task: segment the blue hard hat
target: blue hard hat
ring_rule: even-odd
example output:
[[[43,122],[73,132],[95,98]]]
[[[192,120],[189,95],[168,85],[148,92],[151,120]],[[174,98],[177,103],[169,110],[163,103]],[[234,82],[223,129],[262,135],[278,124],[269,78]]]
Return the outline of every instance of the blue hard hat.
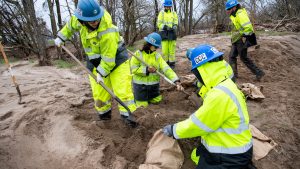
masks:
[[[239,4],[240,3],[236,0],[228,0],[225,5],[226,10],[227,10]]]
[[[191,58],[192,66],[192,70],[208,62],[209,61],[213,60],[213,59],[221,56],[225,53],[221,52],[219,52],[216,48],[210,45],[206,44],[202,45],[200,45],[193,50],[192,49]]]
[[[191,59],[191,55],[192,51],[196,48],[188,48],[186,52],[186,56],[190,61]]]
[[[76,8],[75,13],[74,15],[79,19],[83,21],[93,21],[98,20],[103,16],[104,12],[104,8],[99,5],[95,0],[79,0],[77,6],[77,10]]]
[[[163,4],[165,7],[172,7],[172,0],[165,0]]]
[[[152,45],[157,47],[161,47],[161,41],[162,41],[161,37],[158,33],[154,32],[150,34],[146,37],[144,37],[144,40]]]

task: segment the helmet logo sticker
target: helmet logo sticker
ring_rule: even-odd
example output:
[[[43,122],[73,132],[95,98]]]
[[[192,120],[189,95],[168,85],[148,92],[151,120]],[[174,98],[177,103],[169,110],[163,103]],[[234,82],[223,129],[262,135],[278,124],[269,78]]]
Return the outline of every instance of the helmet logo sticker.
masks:
[[[210,50],[215,54],[219,52],[215,47],[212,47]]]
[[[149,40],[151,43],[156,44],[156,40],[154,38],[150,37]]]
[[[199,55],[194,58],[195,63],[197,64],[207,59],[207,57],[205,53],[203,53]]]
[[[231,1],[230,4],[231,5],[235,4],[235,1]]]
[[[82,16],[82,10],[79,8],[77,8],[77,13]]]
[[[95,15],[99,12],[96,10],[94,10],[93,13]]]

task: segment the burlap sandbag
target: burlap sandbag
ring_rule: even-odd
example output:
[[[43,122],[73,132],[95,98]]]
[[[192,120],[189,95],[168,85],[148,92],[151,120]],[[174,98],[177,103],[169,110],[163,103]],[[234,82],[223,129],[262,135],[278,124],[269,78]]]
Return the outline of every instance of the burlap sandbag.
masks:
[[[266,136],[258,130],[255,126],[251,125],[250,124],[250,128],[253,138],[253,158],[256,160],[258,160],[265,157],[277,144],[270,138]]]
[[[251,98],[252,99],[263,99],[266,97],[262,94],[261,89],[262,91],[262,86],[259,88],[253,84],[249,83],[243,83],[241,86],[241,90],[246,96],[247,97]]]
[[[184,160],[184,156],[181,150],[177,141],[178,140],[176,140],[164,135],[161,130],[157,130],[154,135],[147,145],[148,149],[146,153],[146,158],[145,163],[141,165],[140,164],[139,169],[180,169],[182,165]]]

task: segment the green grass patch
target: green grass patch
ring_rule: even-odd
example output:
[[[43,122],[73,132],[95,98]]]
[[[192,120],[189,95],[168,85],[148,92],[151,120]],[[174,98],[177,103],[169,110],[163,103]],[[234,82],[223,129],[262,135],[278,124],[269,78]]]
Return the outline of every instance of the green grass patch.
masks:
[[[56,66],[58,68],[71,68],[75,66],[77,64],[73,62],[70,62],[62,60],[56,60],[54,61],[53,62],[54,66]]]
[[[9,63],[13,63],[18,61],[22,59],[14,58],[8,58]],[[0,64],[6,64],[4,58],[3,59],[2,55],[0,55]]]
[[[135,46],[128,46],[127,49],[133,52],[137,49],[136,48]]]

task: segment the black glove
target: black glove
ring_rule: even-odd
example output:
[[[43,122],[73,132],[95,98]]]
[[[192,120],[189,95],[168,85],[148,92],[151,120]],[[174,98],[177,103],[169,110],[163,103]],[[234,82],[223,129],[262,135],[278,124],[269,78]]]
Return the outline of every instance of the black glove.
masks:
[[[168,125],[163,128],[163,132],[166,136],[173,137],[173,125]]]
[[[168,30],[168,26],[166,25],[164,25],[163,30]]]

